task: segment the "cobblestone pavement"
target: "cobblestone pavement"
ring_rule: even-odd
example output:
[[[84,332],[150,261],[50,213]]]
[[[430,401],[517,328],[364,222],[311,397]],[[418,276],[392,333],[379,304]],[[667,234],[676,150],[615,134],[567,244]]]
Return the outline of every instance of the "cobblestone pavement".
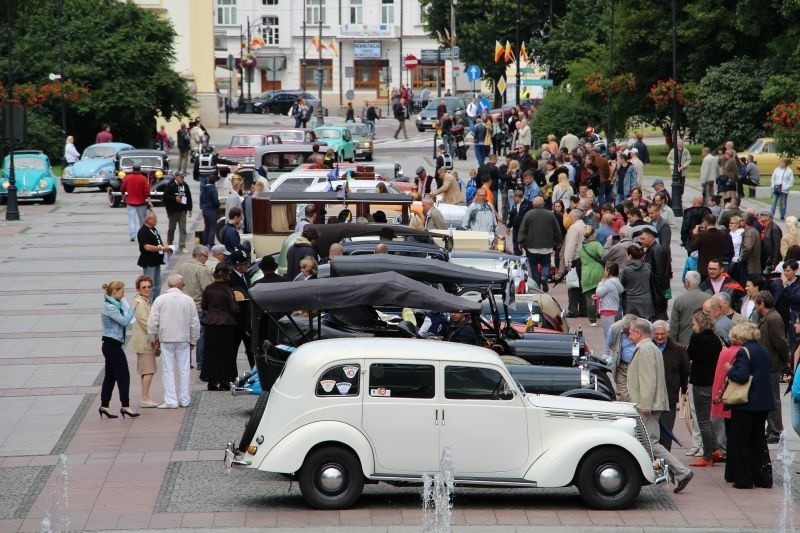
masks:
[[[0,209],[0,532],[40,531],[44,520],[51,530],[273,531],[378,532],[419,531],[421,522],[420,488],[370,484],[354,509],[339,512],[309,510],[295,485],[278,477],[250,471],[223,472],[221,450],[226,442],[239,437],[255,398],[207,392],[193,370],[193,400],[189,409],[165,410],[144,409],[139,419],[100,419],[96,413],[102,370],[99,312],[102,282],[116,278],[124,281],[132,298],[138,248],[128,240],[126,210],[108,208],[104,193],[89,190],[68,194],[60,191],[55,206],[21,204],[22,221],[4,222],[5,208]],[[646,487],[632,510],[604,512],[587,509],[573,488],[543,491],[458,489],[454,501],[454,531],[518,533],[540,531],[672,531],[679,529],[742,531],[775,530],[783,507],[782,476],[776,469],[776,487],[771,490],[735,491],[722,481],[722,468],[700,469],[684,494],[674,496],[669,489]],[[431,135],[412,132],[410,141],[385,141],[394,121],[379,121],[377,162],[400,161],[408,173],[421,164],[432,169],[433,161],[424,146],[432,146]],[[231,127],[211,131],[213,144],[224,145],[233,131],[256,131],[287,122],[284,117],[233,117]],[[583,328],[591,345],[600,347],[603,334],[583,319],[573,319],[570,326]],[[135,370],[135,355],[128,350],[132,379],[132,406],[138,406],[140,389]],[[685,257],[678,245],[673,245],[675,271],[680,271]],[[784,409],[791,451],[800,449]],[[457,171],[466,174],[475,161],[455,161]],[[563,285],[552,290],[562,305],[567,299]],[[160,400],[162,391],[159,374],[153,386],[153,397]],[[157,206],[162,234],[167,232],[163,208]],[[189,256],[178,255],[164,270],[169,271]],[[196,211],[189,229],[203,225]],[[677,435],[686,443],[686,429],[679,425]],[[240,353],[239,368],[244,371],[245,357]],[[794,521],[800,525],[800,513],[794,512]],[[111,409],[120,409],[116,396]],[[794,495],[800,488],[793,478]]]

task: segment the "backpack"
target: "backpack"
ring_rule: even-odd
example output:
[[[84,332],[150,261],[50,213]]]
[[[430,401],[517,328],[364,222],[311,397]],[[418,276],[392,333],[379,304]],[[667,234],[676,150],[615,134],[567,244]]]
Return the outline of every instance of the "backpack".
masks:
[[[477,191],[477,184],[474,179],[471,178],[468,183],[465,194],[467,206],[471,203]]]
[[[442,166],[447,170],[452,170],[453,168],[453,160],[451,154],[447,152],[445,152],[439,155],[442,159]]]

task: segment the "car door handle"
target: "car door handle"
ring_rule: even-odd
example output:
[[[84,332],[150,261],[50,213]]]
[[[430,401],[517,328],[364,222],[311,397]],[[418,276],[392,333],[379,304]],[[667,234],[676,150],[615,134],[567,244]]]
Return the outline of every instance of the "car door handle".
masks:
[[[443,408],[442,411],[442,424],[440,425],[444,426],[445,424],[445,412]]]
[[[436,409],[435,412],[435,425],[438,425],[438,409]]]

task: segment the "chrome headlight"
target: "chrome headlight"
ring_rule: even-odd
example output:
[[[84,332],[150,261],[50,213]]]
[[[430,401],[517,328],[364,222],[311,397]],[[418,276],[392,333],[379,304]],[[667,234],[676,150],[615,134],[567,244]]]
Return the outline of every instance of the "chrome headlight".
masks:
[[[98,174],[99,177],[107,177],[105,176],[109,173],[105,170],[100,170]]]
[[[73,176],[73,172],[70,166],[69,168],[64,169],[63,173],[63,177],[68,177],[68,178]]]
[[[367,149],[370,149],[372,147],[372,143],[368,141],[364,143],[364,147]]]
[[[46,189],[48,185],[46,180],[43,179],[38,182],[38,187],[41,189]]]

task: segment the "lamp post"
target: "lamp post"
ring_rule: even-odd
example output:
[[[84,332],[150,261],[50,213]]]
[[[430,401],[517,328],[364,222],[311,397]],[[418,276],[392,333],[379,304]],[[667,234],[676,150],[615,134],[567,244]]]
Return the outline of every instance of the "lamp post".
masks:
[[[305,95],[306,89],[306,78],[307,74],[306,69],[306,23],[306,9],[304,4],[303,8],[302,33],[303,37],[302,44],[303,49],[301,63],[301,70],[302,74],[301,76],[302,90]]]
[[[321,4],[318,18],[319,26],[318,24],[319,32],[318,62],[317,71],[318,93],[317,120],[316,124],[318,127],[324,125],[324,116],[322,100],[323,74],[322,49],[322,40],[323,8]]]
[[[615,26],[615,0],[611,0],[610,5],[610,47],[609,64],[608,77],[610,82],[613,75],[614,65],[614,48]],[[607,139],[606,138],[607,147],[613,140],[613,108],[611,91],[609,89],[608,94],[608,118],[606,135]]]
[[[677,95],[673,95],[672,108],[672,133],[673,155],[673,163],[671,189],[672,208],[676,216],[682,216],[682,196],[684,188],[684,180],[680,173],[681,155],[678,151],[677,145],[678,139],[678,116],[679,110],[678,106]],[[672,0],[672,66],[673,70],[672,75],[675,82],[677,85],[677,35],[676,28],[677,6],[677,0]]]
[[[451,0],[450,9],[451,20],[450,21],[450,37],[451,59],[451,66],[455,64],[454,48],[456,40],[455,25],[455,5],[457,4],[457,0]],[[456,94],[455,81],[455,69],[451,68],[451,91],[454,96]]]
[[[521,0],[517,0],[516,24],[515,27],[515,43],[517,52],[516,55],[516,83],[515,90],[516,104],[520,103],[521,82],[520,61],[519,53],[520,45],[520,29],[521,7]]]
[[[64,81],[64,52],[63,48],[64,32],[63,7],[63,0],[57,0],[57,16],[59,32],[59,61],[60,65],[59,70],[59,83],[61,95],[61,112],[62,134],[65,137],[67,133],[66,124],[66,111],[64,95],[64,89],[63,85]]]
[[[15,179],[14,150],[14,119],[15,113],[11,102],[13,95],[14,78],[13,69],[13,19],[12,10],[13,4],[12,0],[6,0],[7,45],[7,59],[8,63],[7,68],[7,103],[5,107],[5,122],[6,135],[9,147],[9,186],[7,190],[7,198],[6,221],[15,221],[20,219],[20,215],[18,206],[17,189]]]

